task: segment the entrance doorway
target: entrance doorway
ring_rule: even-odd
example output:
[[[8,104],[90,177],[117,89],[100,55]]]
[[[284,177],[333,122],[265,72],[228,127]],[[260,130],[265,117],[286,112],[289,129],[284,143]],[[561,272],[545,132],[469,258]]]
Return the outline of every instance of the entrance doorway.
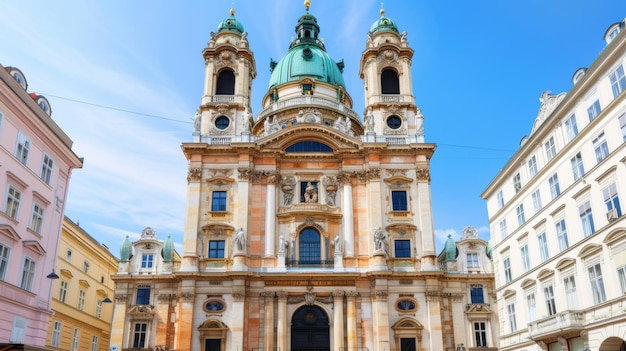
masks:
[[[316,306],[303,306],[295,312],[292,319],[291,336],[291,351],[330,351],[330,332],[328,316],[322,309]]]

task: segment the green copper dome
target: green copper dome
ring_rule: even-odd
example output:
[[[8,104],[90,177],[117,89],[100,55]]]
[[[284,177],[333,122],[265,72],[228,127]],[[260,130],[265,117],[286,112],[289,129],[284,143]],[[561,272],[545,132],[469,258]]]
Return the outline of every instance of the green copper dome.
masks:
[[[244,28],[242,24],[234,17],[234,10],[231,9],[230,11],[231,17],[227,18],[220,23],[217,28],[217,33],[225,31],[235,32],[241,34],[244,32]]]
[[[373,23],[370,28],[369,32],[373,34],[374,33],[382,31],[393,31],[397,33],[399,33],[398,29],[395,23],[390,19],[384,16],[384,10],[381,9],[380,14],[381,14],[380,18]]]

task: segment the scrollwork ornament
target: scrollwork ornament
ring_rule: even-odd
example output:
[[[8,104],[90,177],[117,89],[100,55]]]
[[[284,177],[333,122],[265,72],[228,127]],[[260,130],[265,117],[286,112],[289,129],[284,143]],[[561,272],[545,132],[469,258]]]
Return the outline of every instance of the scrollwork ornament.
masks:
[[[352,178],[354,174],[351,172],[341,172],[337,177],[339,184],[346,184],[351,185],[351,178]]]
[[[420,181],[430,181],[430,173],[428,168],[418,168],[416,171],[416,176],[419,182]]]
[[[202,174],[201,168],[190,168],[188,171],[187,179],[188,183],[193,182],[199,182],[201,179],[201,172]]]
[[[238,171],[238,176],[239,180],[250,180],[252,172],[252,170],[248,168],[239,168]]]
[[[115,294],[114,297],[115,301],[118,302],[123,303],[127,302],[128,295],[126,294]]]

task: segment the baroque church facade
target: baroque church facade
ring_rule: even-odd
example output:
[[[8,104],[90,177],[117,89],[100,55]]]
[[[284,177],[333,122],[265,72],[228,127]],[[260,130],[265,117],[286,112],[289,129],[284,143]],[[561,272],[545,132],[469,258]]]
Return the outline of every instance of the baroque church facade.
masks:
[[[309,2],[305,0],[306,12],[296,21],[296,34],[282,60],[270,63],[272,74],[259,114],[251,114],[251,84],[256,75],[256,63],[242,24],[232,15],[221,22],[203,52],[205,64],[203,97],[195,118],[193,141],[181,144],[189,165],[183,249],[180,254],[174,251],[171,238],[159,241],[153,228],[146,228],[137,242],[124,241],[121,249],[119,271],[112,277],[116,284],[111,340],[111,349],[124,350],[146,349],[203,351],[214,350],[451,350],[492,347],[497,342],[496,313],[489,308],[493,295],[493,277],[487,244],[469,230],[462,251],[448,242],[445,256],[436,254],[430,187],[430,161],[436,145],[424,141],[423,117],[412,92],[411,68],[413,52],[404,33],[383,12],[371,26],[359,66],[365,89],[364,117],[355,112],[342,75],[343,61],[333,62],[325,49],[316,17],[309,12]]]

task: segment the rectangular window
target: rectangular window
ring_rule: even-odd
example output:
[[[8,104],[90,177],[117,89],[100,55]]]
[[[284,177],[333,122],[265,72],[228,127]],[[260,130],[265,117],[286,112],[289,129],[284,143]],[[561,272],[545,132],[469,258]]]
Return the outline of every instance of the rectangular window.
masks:
[[[594,303],[598,304],[606,301],[606,296],[605,292],[600,264],[599,263],[593,266],[588,267],[588,271]]]
[[[26,165],[28,158],[30,146],[30,141],[28,137],[20,130],[18,135],[16,148],[15,153],[16,158],[23,164]]]
[[[615,218],[621,217],[622,213],[621,212],[621,208],[617,191],[616,183],[613,183],[603,189],[602,192],[604,201],[607,208],[607,212],[615,211]],[[610,214],[607,214],[607,217],[610,217]]]
[[[478,268],[480,267],[479,262],[479,254],[475,252],[469,252],[471,253],[467,253],[467,267],[470,268]]]
[[[579,152],[570,160],[573,173],[574,180],[577,180],[583,176],[585,172],[584,169],[582,157],[580,152]]]
[[[224,240],[209,240],[208,258],[224,258],[224,254],[225,242]]]
[[[528,310],[528,314],[529,322],[531,322],[537,319],[536,312],[536,301],[534,292],[527,294],[526,298],[527,302]]]
[[[398,258],[410,258],[411,256],[411,251],[410,240],[394,240],[394,247],[395,257]]]
[[[556,148],[554,140],[554,137],[550,137],[547,142],[544,143],[547,159],[549,161],[555,157],[556,155]]]
[[[523,266],[524,272],[528,272],[529,271],[531,267],[530,262],[530,258],[528,246],[527,244],[524,244],[520,249]]]
[[[61,280],[60,284],[59,295],[59,300],[64,303],[66,299],[68,287],[68,282],[64,280]]]
[[[75,328],[73,331],[72,342],[71,350],[74,351],[78,351],[79,349],[79,329]]]
[[[60,343],[60,337],[62,325],[60,321],[54,321],[52,335],[51,342],[51,346],[55,347],[59,347]]]
[[[575,114],[572,114],[564,123],[565,128],[568,141],[570,141],[575,137],[579,134],[577,126],[576,118]]]
[[[142,268],[152,268],[153,266],[153,261],[154,255],[152,254],[142,254],[141,267]]]
[[[551,196],[551,199],[554,199],[560,195],[560,187],[557,173],[556,173],[548,179]]]
[[[503,219],[499,224],[501,236],[503,239],[507,237],[508,235],[508,231],[507,226],[506,219]]]
[[[609,78],[610,78],[611,85],[614,98],[616,98],[620,93],[626,89],[626,78],[624,74],[624,69],[621,64],[614,72],[610,74]]]
[[[538,213],[541,209],[542,207],[542,203],[539,189],[538,189],[534,192],[533,192],[531,196],[533,204],[534,213]]]
[[[505,283],[507,283],[511,282],[512,278],[512,275],[510,263],[510,258],[505,258],[503,262],[504,271]]]
[[[470,289],[471,303],[474,304],[480,304],[484,303],[484,299],[483,286],[479,284],[473,284]]]
[[[505,203],[504,200],[503,192],[501,189],[497,194],[497,200],[499,208],[503,208]]]
[[[37,203],[33,203],[32,215],[31,218],[30,229],[34,232],[41,235],[44,217],[44,208],[40,205]]]
[[[8,188],[7,195],[5,203],[4,212],[10,217],[15,220],[17,220],[19,211],[19,206],[21,197],[21,193],[18,189],[11,185],[9,185]]]
[[[68,249],[66,252],[66,260],[69,262],[73,261],[72,260],[72,253],[71,249]]]
[[[79,290],[79,292],[78,303],[77,308],[82,311],[84,309],[85,299],[85,291],[83,290]]]
[[[395,211],[406,211],[408,210],[407,201],[407,192],[405,191],[392,191],[392,210]]]
[[[601,161],[608,156],[609,153],[607,141],[606,141],[604,132],[601,132],[592,142],[597,162]]]
[[[578,305],[576,288],[576,284],[574,275],[571,275],[564,278],[564,285],[568,310],[578,310]]]
[[[139,286],[137,289],[137,295],[136,304],[139,305],[149,305],[150,303],[150,296],[151,288],[148,286]]]
[[[619,117],[619,120],[620,126],[622,137],[623,137],[623,141],[626,141],[626,112]]]
[[[487,332],[486,323],[484,322],[474,322],[474,330],[476,347],[488,347],[487,342]]]
[[[50,184],[50,182],[52,174],[53,165],[53,161],[48,155],[44,153],[43,158],[40,176],[43,181],[47,184]]]
[[[595,100],[593,103],[587,110],[590,122],[594,119],[599,115],[601,111],[601,107],[599,101],[600,100]]]
[[[515,307],[514,303],[510,302],[507,306],[507,311],[509,324],[510,332],[512,333],[516,331],[517,330],[516,323],[515,311]]]
[[[227,192],[225,191],[212,191],[212,196],[211,211],[226,211],[226,200]]]
[[[91,351],[98,351],[99,349],[99,340],[98,336],[94,336],[96,335],[92,336],[92,340]]]
[[[544,294],[547,312],[547,315],[550,316],[556,314],[556,307],[553,289],[552,285],[551,285],[544,287]]]
[[[536,155],[535,157],[534,154],[528,162],[529,171],[530,175],[531,178],[535,176],[538,172],[538,167],[536,159]]]
[[[626,294],[626,266],[622,266],[617,269],[618,276],[620,284],[620,286],[622,294]]]
[[[133,336],[133,342],[132,347],[135,348],[144,348],[146,345],[147,327],[147,323],[135,323],[134,327]]]
[[[525,222],[525,217],[523,204],[520,204],[516,209],[517,218],[518,224],[518,226],[522,226]]]
[[[14,316],[13,320],[13,324],[11,330],[11,334],[9,342],[13,343],[22,344],[24,343],[25,339],[26,330],[28,326],[28,319],[18,316]]]
[[[513,178],[513,183],[516,194],[517,193],[521,190],[521,177],[519,173],[517,173]]]
[[[102,314],[102,312],[103,300],[99,299],[98,299],[96,303],[95,317],[97,318],[101,318]]]
[[[583,237],[587,237],[594,233],[595,229],[590,202],[589,199],[579,207],[579,214],[581,221],[583,232]]]
[[[549,253],[547,240],[546,233],[544,232],[537,236],[540,254],[541,263],[549,259]]]
[[[31,291],[33,286],[33,282],[35,274],[35,269],[36,263],[32,258],[25,257],[23,263],[23,267],[20,288],[24,290]]]
[[[555,225],[559,246],[559,248],[560,252],[561,252],[569,248],[569,243],[566,226],[565,219],[562,219],[555,224]]]
[[[4,281],[6,277],[6,273],[8,270],[9,257],[10,253],[10,249],[9,247],[5,245],[0,243],[0,280]]]

